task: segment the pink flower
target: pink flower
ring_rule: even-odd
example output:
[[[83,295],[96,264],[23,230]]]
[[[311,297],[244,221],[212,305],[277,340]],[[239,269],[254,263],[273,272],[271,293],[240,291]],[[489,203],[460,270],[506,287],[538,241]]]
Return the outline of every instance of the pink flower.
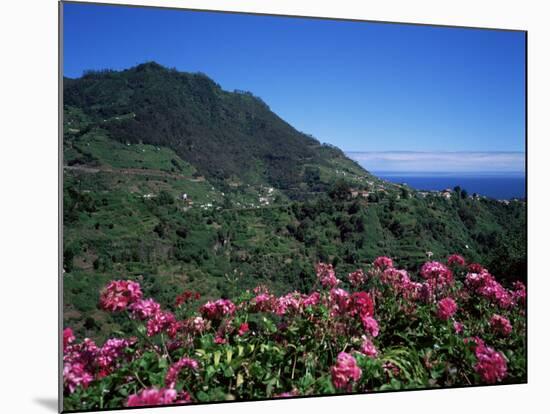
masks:
[[[113,280],[103,289],[100,295],[100,304],[103,309],[113,312],[126,309],[131,304],[141,299],[142,295],[139,283],[127,280]]]
[[[151,299],[143,299],[145,300],[140,300],[131,304],[128,308],[131,312],[133,317],[143,320],[147,319],[153,316],[157,313],[160,312],[161,308],[159,304],[155,300]]]
[[[177,380],[179,374],[183,368],[188,368],[195,371],[199,370],[199,364],[196,360],[187,357],[183,357],[175,363],[170,366],[167,373],[165,378],[165,382],[166,386],[170,388],[174,388],[176,384]]]
[[[314,306],[318,304],[320,299],[320,293],[318,292],[314,292],[309,295],[304,297],[303,300],[303,306],[307,307],[310,306]]]
[[[102,377],[110,373],[115,366],[120,358],[124,356],[124,351],[129,347],[136,343],[136,338],[126,339],[111,338],[106,341],[102,347],[98,349],[98,351],[95,362],[100,371],[100,376]]]
[[[63,379],[65,388],[71,393],[75,391],[78,386],[85,388],[93,381],[93,375],[86,370],[84,364],[80,362],[76,362],[74,363],[65,363],[63,371]]]
[[[68,327],[69,328],[65,328],[63,332],[63,349],[65,350],[69,344],[71,344],[75,339],[75,337],[72,329]]]
[[[270,312],[273,310],[275,298],[274,296],[266,292],[258,294],[255,298],[252,299],[253,310],[256,312]]]
[[[224,316],[233,315],[236,309],[234,304],[230,300],[226,299],[219,299],[213,302],[209,301],[200,308],[200,312],[206,317],[211,320],[220,319]]]
[[[357,287],[363,284],[366,280],[366,276],[361,268],[348,275],[348,280],[352,286]]]
[[[511,334],[512,330],[512,326],[509,320],[501,315],[493,314],[490,321],[490,325],[493,331],[497,333],[504,335],[502,336],[507,336]]]
[[[387,268],[393,267],[393,262],[391,258],[384,256],[380,256],[375,259],[373,263],[374,267],[383,270]]]
[[[373,337],[374,337],[378,336],[379,332],[379,327],[378,323],[373,317],[366,315],[362,316],[361,317],[361,321],[366,332],[372,336]]]
[[[465,266],[466,261],[465,260],[461,255],[455,254],[453,254],[448,257],[447,262],[448,266],[452,266],[454,265],[462,267]]]
[[[487,273],[487,269],[486,269],[481,265],[477,263],[473,263],[468,266],[468,272],[473,273]]]
[[[343,289],[339,288],[334,288],[330,290],[330,300],[332,308],[333,315],[339,314],[341,315],[345,313],[348,308],[350,301],[350,296],[348,292]]]
[[[153,317],[148,320],[147,325],[147,335],[152,336],[156,335],[162,332],[167,332],[170,337],[174,337],[181,326],[181,324],[177,322],[175,316],[171,312],[165,311],[160,311],[153,315]]]
[[[337,360],[335,365],[331,367],[332,382],[336,388],[341,389],[345,388],[349,390],[351,387],[351,381],[357,381],[361,378],[362,372],[360,368],[357,365],[355,358],[351,355],[341,351],[338,355]]]
[[[363,336],[363,340],[360,351],[363,354],[373,358],[377,356],[378,352],[375,346],[372,341],[365,336]]]
[[[341,281],[336,278],[335,272],[331,264],[319,263],[316,267],[316,271],[317,277],[323,287],[328,288],[333,288],[337,286]]]
[[[463,332],[463,324],[455,321],[453,324],[453,327],[456,334],[459,334]]]
[[[293,397],[299,395],[299,391],[297,389],[293,389],[293,390],[289,392],[285,392],[278,394],[274,395],[274,398],[286,398]]]
[[[242,336],[248,332],[249,331],[249,327],[248,323],[242,323],[239,327],[238,331],[238,335],[241,336]]]
[[[518,281],[517,281],[513,283],[514,290],[512,293],[513,299],[515,303],[519,303],[523,305],[526,303],[526,287],[522,282]]]
[[[217,334],[214,339],[214,343],[219,345],[227,343],[227,341],[224,337],[219,334]]]
[[[457,310],[457,306],[455,301],[452,298],[449,297],[442,299],[438,302],[437,307],[438,305],[437,314],[438,318],[443,320],[447,320],[455,314]]]
[[[420,271],[422,277],[430,282],[437,287],[447,286],[453,283],[453,276],[451,271],[445,265],[441,263],[436,261],[426,262],[422,267]]]
[[[299,292],[292,292],[287,294],[276,299],[274,305],[274,311],[277,315],[281,316],[287,314],[287,312],[292,311],[296,312],[300,310],[302,302],[302,298]]]
[[[126,403],[126,407],[155,406],[179,403],[185,403],[190,402],[190,395],[183,391],[181,398],[178,401],[178,395],[176,390],[171,388],[148,388],[146,389],[142,389],[139,393],[130,395]]]
[[[474,367],[475,371],[481,376],[482,381],[488,384],[493,384],[501,381],[507,376],[507,363],[502,353],[496,351],[492,348],[485,345],[483,341],[479,340],[475,349],[475,354],[477,359],[477,363]]]
[[[466,276],[465,283],[467,288],[486,298],[492,302],[495,303],[502,308],[506,309],[512,306],[514,302],[514,295],[497,282],[493,276],[486,271],[480,273],[468,273]]]

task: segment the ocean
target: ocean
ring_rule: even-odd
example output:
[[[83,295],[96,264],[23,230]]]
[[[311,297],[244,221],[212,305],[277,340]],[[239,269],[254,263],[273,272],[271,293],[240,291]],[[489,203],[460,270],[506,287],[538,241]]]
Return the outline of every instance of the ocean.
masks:
[[[372,171],[372,173],[379,177],[398,184],[404,183],[418,190],[433,190],[438,191],[448,188],[453,189],[456,185],[464,189],[470,194],[475,193],[492,198],[499,199],[525,198],[525,176],[520,174],[488,173],[449,173],[389,172],[380,172]]]

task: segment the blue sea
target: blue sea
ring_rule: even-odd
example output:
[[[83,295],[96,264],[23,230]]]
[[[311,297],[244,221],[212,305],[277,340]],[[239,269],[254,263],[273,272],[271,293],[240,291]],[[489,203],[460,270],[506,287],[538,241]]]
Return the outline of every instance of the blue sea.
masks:
[[[525,198],[525,175],[518,173],[514,174],[498,173],[439,173],[428,172],[424,173],[416,172],[373,172],[376,176],[398,184],[404,183],[418,190],[427,190],[438,191],[448,188],[453,189],[456,185],[464,189],[470,194],[475,193],[492,198],[499,199]]]

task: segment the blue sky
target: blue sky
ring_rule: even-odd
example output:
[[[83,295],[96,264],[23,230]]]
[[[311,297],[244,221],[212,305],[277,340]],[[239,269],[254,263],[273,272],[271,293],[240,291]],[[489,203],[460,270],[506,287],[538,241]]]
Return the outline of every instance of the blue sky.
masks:
[[[524,33],[516,32],[306,19],[77,4],[64,4],[64,76],[79,77],[85,69],[124,69],[149,60],[184,71],[203,71],[227,90],[240,89],[249,90],[267,102],[271,109],[298,129],[345,150],[367,153],[406,151],[438,153],[489,152],[524,152],[524,120]],[[482,162],[471,168],[481,168]]]

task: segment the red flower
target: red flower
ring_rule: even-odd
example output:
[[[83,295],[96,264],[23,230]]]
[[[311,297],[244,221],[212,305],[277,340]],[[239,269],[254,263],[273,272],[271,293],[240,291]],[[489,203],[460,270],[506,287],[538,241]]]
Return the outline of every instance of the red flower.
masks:
[[[241,336],[242,336],[249,331],[249,327],[248,323],[242,323],[239,328],[238,331],[238,335]]]
[[[452,265],[461,266],[459,267],[465,266],[466,261],[465,260],[461,255],[455,254],[453,254],[448,257],[447,262],[448,266],[454,266]]]

